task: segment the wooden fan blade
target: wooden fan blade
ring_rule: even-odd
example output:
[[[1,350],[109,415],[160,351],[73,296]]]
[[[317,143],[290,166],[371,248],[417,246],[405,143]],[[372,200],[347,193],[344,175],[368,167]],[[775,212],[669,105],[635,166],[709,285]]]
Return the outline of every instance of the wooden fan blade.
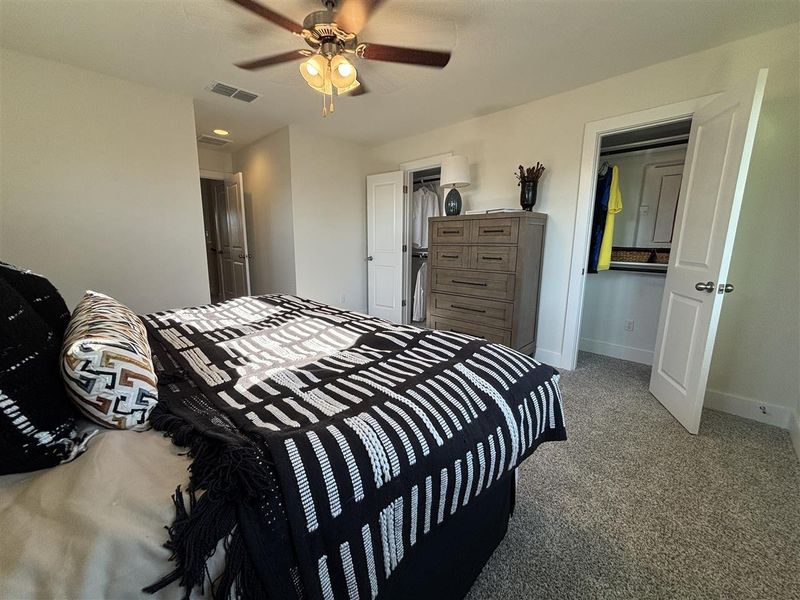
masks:
[[[344,0],[334,18],[337,25],[344,30],[350,33],[358,33],[362,30],[372,13],[384,0]]]
[[[302,50],[293,50],[282,54],[281,54],[241,63],[235,63],[237,67],[248,70],[255,70],[282,63],[304,58],[308,55],[308,51]]]
[[[440,68],[446,67],[451,57],[451,52],[397,47],[379,44],[365,43],[363,51],[359,51],[359,55],[366,59]]]
[[[293,33],[298,34],[304,30],[302,26],[278,13],[267,8],[253,0],[229,0],[236,4]]]

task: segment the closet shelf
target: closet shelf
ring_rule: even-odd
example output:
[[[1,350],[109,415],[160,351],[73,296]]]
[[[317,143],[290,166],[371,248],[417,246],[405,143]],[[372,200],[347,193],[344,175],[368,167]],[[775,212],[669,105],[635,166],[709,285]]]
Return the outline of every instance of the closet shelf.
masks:
[[[668,265],[660,263],[645,263],[633,262],[615,261],[611,260],[609,270],[613,270],[626,271],[666,275]]]

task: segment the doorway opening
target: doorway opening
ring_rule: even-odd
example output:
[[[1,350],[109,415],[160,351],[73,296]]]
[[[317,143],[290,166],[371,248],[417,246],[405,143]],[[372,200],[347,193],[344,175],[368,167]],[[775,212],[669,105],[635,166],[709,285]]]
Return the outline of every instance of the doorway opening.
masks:
[[[637,214],[635,219],[632,252],[646,240],[671,245],[657,325],[649,391],[690,433],[698,433],[717,329],[724,298],[736,288],[727,280],[746,178],[768,72],[764,68],[729,91],[710,96],[586,124],[572,262],[561,360],[567,368],[576,368],[587,280],[593,267],[611,266],[614,236],[605,234],[608,226],[596,227],[595,200],[605,194],[606,216],[611,208],[611,223],[615,225],[620,204],[614,186],[608,192],[598,189],[604,166],[601,155],[629,148],[614,148],[606,138],[619,134],[638,132],[654,126],[672,126],[681,121],[691,121],[683,173],[676,172],[681,160],[665,165],[665,176],[641,180],[642,190],[650,184],[659,190]],[[637,262],[643,258],[617,252],[617,263]],[[652,246],[646,264],[659,263],[658,254],[666,251]],[[616,291],[609,306],[623,302],[624,294]],[[651,209],[654,196],[664,205],[661,212]],[[681,180],[674,210],[672,198],[679,174]],[[597,257],[596,235],[603,235]],[[610,141],[621,145],[619,137]]]
[[[213,175],[214,172],[201,172],[201,197],[203,213],[210,296],[212,302],[218,302],[238,297],[250,295],[250,262],[253,258],[248,249],[242,173]]]
[[[424,325],[426,321],[426,291],[428,232],[428,217],[443,214],[442,194],[440,184],[442,160],[453,154],[448,153],[399,164],[400,170],[367,176],[367,268],[368,314],[397,323]]]
[[[223,300],[222,264],[221,259],[222,255],[219,222],[219,207],[225,205],[218,200],[224,197],[224,181],[202,177],[200,180],[204,227],[204,234],[208,272],[209,287],[211,302],[215,303]]]
[[[404,316],[406,323],[411,323],[417,326],[425,326],[426,318],[428,263],[428,218],[443,214],[442,209],[441,166],[408,172],[408,179],[411,183],[407,197],[407,209],[410,214],[409,225],[406,237],[406,247],[410,249],[407,265],[409,275],[404,292],[404,297],[408,299]]]
[[[691,127],[691,118],[601,135],[597,158],[598,170],[596,178],[591,227],[587,242],[589,249],[583,298],[579,350],[652,365],[678,202]]]

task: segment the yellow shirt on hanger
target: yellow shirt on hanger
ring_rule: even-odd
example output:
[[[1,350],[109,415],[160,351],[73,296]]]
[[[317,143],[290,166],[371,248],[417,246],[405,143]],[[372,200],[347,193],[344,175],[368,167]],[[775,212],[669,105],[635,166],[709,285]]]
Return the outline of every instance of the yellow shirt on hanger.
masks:
[[[621,212],[623,207],[621,193],[619,187],[619,169],[615,164],[613,168],[605,226],[599,254],[597,270],[608,270],[610,266],[614,229],[614,223],[615,215]]]

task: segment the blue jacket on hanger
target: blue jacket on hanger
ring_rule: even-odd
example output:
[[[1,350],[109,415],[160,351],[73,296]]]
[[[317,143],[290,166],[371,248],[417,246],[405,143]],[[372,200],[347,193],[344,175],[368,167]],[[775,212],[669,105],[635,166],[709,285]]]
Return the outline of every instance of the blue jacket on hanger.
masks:
[[[602,241],[605,228],[613,169],[609,166],[604,173],[598,175],[594,208],[593,220],[590,238],[590,248],[587,272],[591,273],[598,273],[597,269]]]

